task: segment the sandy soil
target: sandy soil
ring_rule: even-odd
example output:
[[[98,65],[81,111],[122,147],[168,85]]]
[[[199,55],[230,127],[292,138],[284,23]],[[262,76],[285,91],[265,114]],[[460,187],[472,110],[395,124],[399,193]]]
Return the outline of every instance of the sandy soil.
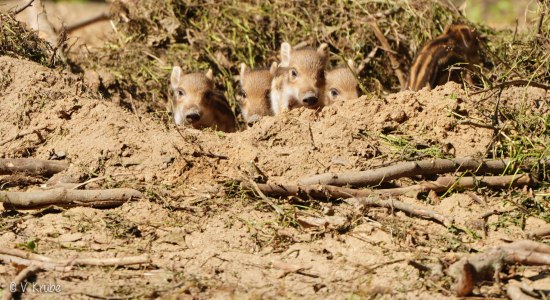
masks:
[[[274,182],[292,182],[301,177],[326,171],[363,170],[399,160],[410,154],[391,141],[390,137],[405,139],[414,148],[426,147],[455,156],[478,156],[486,151],[492,136],[492,130],[458,124],[457,114],[488,124],[490,119],[484,113],[494,99],[482,100],[485,95],[467,96],[457,84],[447,84],[432,91],[404,92],[382,98],[360,99],[336,104],[320,111],[296,110],[283,116],[266,118],[249,130],[230,134],[181,128],[177,130],[148,115],[137,115],[99,97],[81,78],[63,71],[50,70],[31,62],[0,56],[1,81],[0,98],[0,142],[24,129],[44,124],[51,125],[41,141],[36,135],[28,135],[0,147],[0,157],[33,157],[48,159],[63,152],[72,165],[67,172],[53,177],[47,185],[60,181],[84,181],[90,178],[106,177],[85,187],[132,187],[144,192],[146,197],[113,209],[74,208],[24,212],[1,211],[0,244],[15,248],[33,239],[38,253],[54,257],[118,257],[149,253],[153,263],[146,267],[112,269],[104,268],[78,268],[66,273],[46,272],[39,275],[36,282],[61,284],[64,296],[75,298],[127,296],[138,298],[181,295],[185,298],[241,297],[248,298],[347,298],[351,296],[393,298],[451,297],[447,291],[406,263],[407,258],[423,262],[452,261],[465,253],[525,237],[525,233],[544,225],[541,219],[528,218],[523,229],[499,216],[490,217],[488,237],[483,237],[477,216],[486,211],[509,205],[518,196],[478,191],[488,204],[481,205],[465,194],[454,193],[436,204],[404,196],[403,201],[426,206],[459,219],[457,226],[469,227],[475,234],[453,233],[432,221],[410,218],[401,213],[390,214],[383,209],[372,209],[362,218],[347,204],[284,199],[277,203],[289,215],[280,216],[262,202],[248,197],[231,187],[231,181],[250,175],[252,162]],[[511,109],[525,107],[525,102],[537,114],[548,114],[548,94],[536,88],[512,88],[503,92],[501,104]],[[349,219],[348,229],[301,228],[289,216],[322,216],[327,210]],[[19,269],[11,265],[0,265],[0,287],[6,288]],[[300,266],[304,272],[286,274],[281,268],[282,263]],[[541,284],[548,286],[548,278],[543,278]],[[28,294],[29,298],[45,296]]]
[[[448,265],[462,256],[525,237],[527,233],[547,224],[536,216],[526,217],[521,224],[518,212],[489,217],[487,236],[478,216],[493,209],[508,208],[525,198],[529,191],[494,192],[483,189],[475,191],[481,202],[464,193],[454,193],[437,200],[402,196],[399,200],[429,208],[454,217],[463,232],[450,230],[439,224],[383,209],[371,209],[364,215],[348,204],[298,200],[293,198],[273,200],[284,213],[280,215],[259,198],[247,196],[234,182],[257,175],[256,168],[265,174],[270,182],[291,183],[302,177],[329,171],[364,170],[409,159],[437,156],[454,157],[484,157],[493,139],[493,130],[460,122],[467,119],[479,124],[490,124],[497,97],[489,92],[470,96],[459,85],[451,83],[431,91],[403,92],[382,97],[363,98],[335,104],[320,111],[298,109],[279,117],[268,117],[245,131],[229,134],[175,127],[152,115],[136,113],[100,96],[92,82],[66,71],[51,70],[29,61],[0,56],[0,143],[25,129],[48,124],[41,136],[28,135],[0,146],[0,158],[28,157],[51,159],[62,154],[72,165],[67,171],[50,178],[39,178],[37,184],[28,187],[16,186],[8,189],[27,191],[44,189],[61,182],[82,182],[97,177],[85,189],[120,187],[139,189],[146,197],[112,209],[74,208],[65,209],[56,207],[33,211],[10,211],[0,206],[0,243],[1,247],[27,249],[24,245],[34,240],[37,253],[56,258],[89,257],[107,258],[149,254],[153,262],[146,266],[119,268],[84,267],[65,272],[41,272],[36,279],[37,284],[60,284],[63,299],[128,299],[132,298],[225,299],[291,298],[310,299],[426,299],[455,298],[449,291],[449,282],[424,275],[406,262],[412,260],[426,264],[441,262]],[[550,109],[548,93],[536,88],[514,87],[502,92],[500,105],[509,112],[526,112],[530,116],[547,116]],[[549,273],[537,267],[515,269],[518,278],[540,289],[550,289]],[[337,228],[302,227],[295,221],[299,217],[324,217],[333,215],[347,220]],[[0,264],[0,290],[7,288],[20,269],[14,265]],[[83,41],[91,46],[100,44],[104,38],[94,33],[109,31],[109,23],[103,23],[90,35],[82,34]],[[487,296],[503,296],[499,288],[487,283],[474,291]],[[27,292],[23,298],[60,299],[60,294],[46,295]],[[7,188],[17,177],[0,176],[0,187]],[[301,272],[284,272],[296,266]]]

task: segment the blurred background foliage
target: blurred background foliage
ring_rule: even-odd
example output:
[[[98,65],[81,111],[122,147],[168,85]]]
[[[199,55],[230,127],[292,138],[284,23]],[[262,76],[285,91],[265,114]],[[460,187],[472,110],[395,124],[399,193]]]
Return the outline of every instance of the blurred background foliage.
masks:
[[[398,90],[398,82],[386,51],[392,51],[397,55],[401,68],[406,72],[416,53],[426,41],[435,37],[450,23],[461,22],[477,28],[481,33],[484,41],[483,64],[478,71],[486,87],[512,79],[523,79],[546,83],[550,82],[550,22],[547,16],[539,25],[540,16],[544,12],[549,16],[549,4],[543,1],[527,0],[367,0],[360,1],[346,0],[258,1],[214,0],[114,0],[106,2],[111,5],[114,34],[100,50],[90,50],[73,57],[71,65],[76,72],[95,71],[103,78],[102,93],[107,98],[115,97],[123,104],[129,104],[131,98],[150,111],[164,112],[169,97],[168,78],[173,65],[179,65],[187,72],[204,71],[211,67],[216,75],[217,87],[222,90],[233,108],[238,111],[235,99],[236,79],[239,63],[244,62],[251,67],[263,67],[278,59],[279,45],[285,41],[302,46],[316,46],[322,42],[328,43],[332,53],[330,67],[342,65],[349,57],[364,68],[358,74],[367,93],[379,94]],[[390,43],[391,49],[383,49],[373,33],[370,22],[376,22]]]

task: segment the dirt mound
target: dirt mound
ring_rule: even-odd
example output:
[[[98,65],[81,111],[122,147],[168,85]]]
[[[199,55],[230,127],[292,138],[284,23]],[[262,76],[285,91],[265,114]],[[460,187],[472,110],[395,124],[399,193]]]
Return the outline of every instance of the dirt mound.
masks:
[[[54,178],[65,181],[82,181],[95,178],[86,188],[131,186],[143,192],[147,197],[107,211],[89,208],[49,209],[36,213],[12,213],[2,210],[0,243],[14,247],[32,248],[42,254],[54,257],[108,257],[150,254],[153,262],[149,270],[127,268],[109,271],[109,277],[102,268],[73,269],[60,278],[56,272],[40,273],[39,283],[60,283],[65,294],[86,297],[110,297],[125,294],[137,298],[184,293],[197,298],[250,296],[267,297],[341,298],[348,294],[370,297],[394,297],[407,290],[407,297],[441,297],[446,292],[417,285],[425,279],[404,260],[436,256],[447,261],[453,261],[457,252],[471,251],[499,243],[498,238],[517,239],[524,235],[516,220],[522,216],[518,210],[489,218],[490,236],[479,240],[483,228],[470,215],[501,207],[501,197],[484,192],[487,209],[464,194],[452,194],[433,207],[438,212],[453,215],[471,233],[459,235],[426,220],[408,218],[402,213],[388,214],[382,209],[372,209],[343,234],[328,229],[308,230],[295,225],[296,215],[319,216],[327,209],[354,221],[355,212],[348,206],[328,203],[276,202],[283,212],[276,215],[263,203],[227,186],[232,180],[255,174],[255,166],[273,182],[293,182],[300,177],[326,171],[361,170],[400,160],[444,156],[476,156],[486,153],[494,139],[493,130],[478,125],[490,125],[497,99],[490,94],[468,95],[456,83],[416,93],[404,92],[380,98],[362,98],[335,104],[320,111],[298,109],[278,117],[266,117],[250,129],[231,134],[174,127],[122,108],[90,91],[80,77],[61,71],[48,69],[33,62],[0,56],[0,68],[3,72],[0,95],[0,144],[28,128],[47,127],[39,132],[9,141],[1,146],[0,157],[66,158],[73,164],[68,171]],[[533,116],[535,125],[549,113],[548,95],[538,88],[508,88],[500,97],[499,114],[510,138],[521,132],[541,132],[537,129],[518,131],[514,118]],[[17,271],[12,265],[0,265],[0,286],[7,287]],[[528,216],[522,226],[526,231],[543,226],[545,221]],[[548,135],[530,138],[533,145],[548,143]],[[511,195],[509,201],[526,201],[525,196]],[[404,197],[404,202],[417,203],[417,199]],[[288,272],[296,267],[302,272]]]
[[[98,99],[98,95],[88,91],[81,78],[62,72],[45,68],[31,62],[2,57],[0,61],[5,77],[0,114],[0,140],[8,138],[24,128],[50,125],[44,142],[37,143],[37,136],[31,135],[7,144],[2,151],[4,157],[35,156],[49,160],[56,152],[63,152],[70,161],[77,166],[83,176],[136,172],[141,180],[169,183],[182,176],[190,183],[239,177],[239,172],[247,170],[252,162],[273,180],[292,181],[306,175],[322,172],[358,169],[364,169],[396,160],[424,157],[485,156],[493,139],[493,129],[489,128],[496,99],[483,99],[484,95],[468,96],[458,85],[451,83],[431,91],[405,92],[390,95],[385,98],[361,98],[336,104],[319,111],[299,109],[280,117],[267,117],[250,129],[232,134],[183,128],[177,131],[147,117],[129,112],[108,101]],[[548,114],[548,100],[544,91],[534,88],[516,88],[505,91],[500,98],[501,110],[511,113],[530,109],[527,113]]]

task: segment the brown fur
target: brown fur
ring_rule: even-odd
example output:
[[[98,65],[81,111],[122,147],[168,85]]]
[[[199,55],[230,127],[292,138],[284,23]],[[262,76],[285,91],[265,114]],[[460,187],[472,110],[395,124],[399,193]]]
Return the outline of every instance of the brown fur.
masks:
[[[174,95],[172,102],[174,120],[177,125],[183,123],[197,129],[212,128],[226,132],[234,132],[236,129],[236,120],[230,107],[224,96],[217,92],[214,88],[213,78],[211,70],[206,73],[194,73],[182,75],[181,68],[175,66],[172,72],[171,81],[171,85]]]
[[[237,97],[243,118],[248,125],[258,121],[262,116],[272,116],[273,113],[269,96],[273,77],[276,71],[277,65],[273,64],[270,70],[266,69],[248,70],[245,64],[241,64],[240,79],[240,87],[241,91]]]
[[[270,97],[271,99],[271,104],[274,114],[277,115],[285,111],[302,106],[314,109],[324,106],[326,101],[324,93],[325,83],[325,70],[328,59],[328,52],[327,45],[323,44],[317,49],[310,49],[292,50],[288,43],[281,44],[281,62],[272,82]]]
[[[462,74],[456,71],[447,70],[451,65],[459,63],[465,63],[467,68],[474,64],[480,64],[480,47],[477,33],[472,29],[465,25],[455,25],[447,26],[443,34],[428,42],[420,51],[417,55],[410,69],[409,81],[407,85],[408,89],[415,91],[419,90],[427,86],[431,88],[449,81],[455,81],[459,82]]]
[[[337,101],[355,99],[359,97],[360,95],[359,83],[355,74],[356,73],[354,64],[352,60],[348,61],[348,66],[344,66],[331,70],[326,73],[326,96],[328,103],[333,103]]]

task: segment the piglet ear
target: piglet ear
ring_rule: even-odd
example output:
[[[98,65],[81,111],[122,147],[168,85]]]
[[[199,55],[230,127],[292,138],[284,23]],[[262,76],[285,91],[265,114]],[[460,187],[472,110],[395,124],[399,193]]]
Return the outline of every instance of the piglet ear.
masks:
[[[269,70],[270,74],[274,76],[276,73],[278,68],[278,64],[277,62],[273,62],[271,65]]]
[[[352,59],[348,59],[347,62],[347,64],[350,69],[353,73],[357,73],[357,71],[355,63]]]
[[[205,75],[209,80],[213,80],[213,71],[212,69],[208,69],[208,70]]]
[[[280,54],[281,56],[281,62],[279,66],[282,67],[288,67],[290,63],[290,61],[291,53],[292,49],[289,43],[284,42],[284,43],[281,44]]]
[[[178,87],[180,80],[182,72],[182,69],[178,66],[173,66],[170,81],[172,89],[176,89]]]
[[[240,74],[239,74],[241,77],[242,78],[245,74],[247,70],[247,67],[245,63],[241,63],[240,66]]]

